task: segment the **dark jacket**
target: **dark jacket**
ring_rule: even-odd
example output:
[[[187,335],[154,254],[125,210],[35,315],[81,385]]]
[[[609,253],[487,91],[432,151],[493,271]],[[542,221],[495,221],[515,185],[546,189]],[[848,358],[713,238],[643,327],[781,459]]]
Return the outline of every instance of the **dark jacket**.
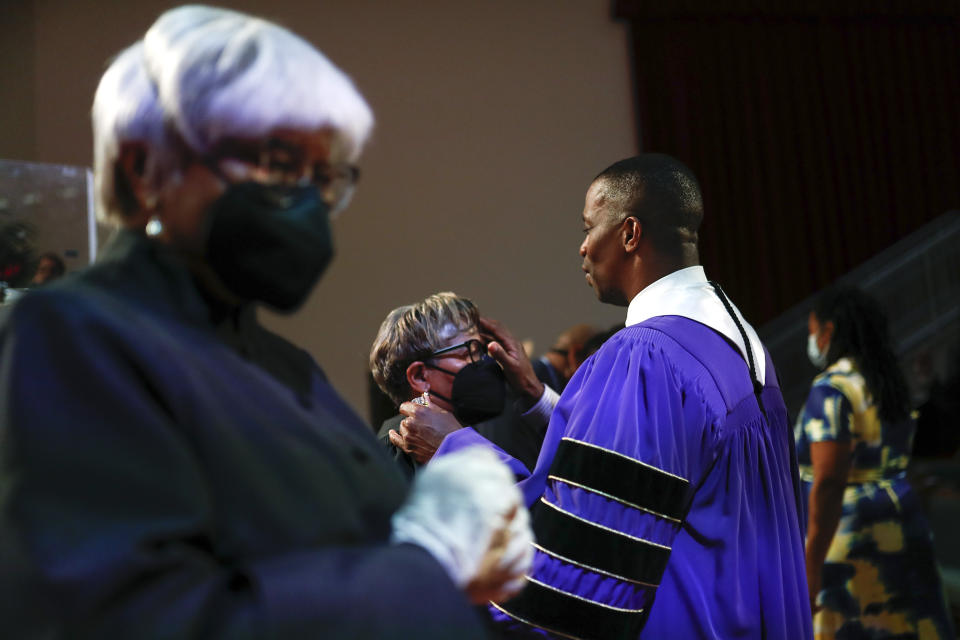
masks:
[[[122,231],[108,246],[104,260],[86,271],[30,293],[5,310],[0,325],[0,619],[5,637],[188,638],[419,638],[482,637],[481,623],[438,563],[417,546],[389,546],[390,516],[406,497],[407,483],[362,422],[338,396],[309,355],[258,325],[253,310],[217,309],[204,300],[184,266],[142,235]]]

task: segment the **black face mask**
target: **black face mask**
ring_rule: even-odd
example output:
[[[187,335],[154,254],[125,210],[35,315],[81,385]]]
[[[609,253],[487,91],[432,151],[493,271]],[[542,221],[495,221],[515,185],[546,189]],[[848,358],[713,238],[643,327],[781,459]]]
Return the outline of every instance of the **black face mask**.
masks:
[[[247,301],[261,301],[280,311],[289,312],[301,306],[333,257],[333,245],[328,215],[330,207],[322,199],[314,186],[278,186],[246,182],[228,185],[226,190],[213,204],[209,212],[206,251],[206,262],[233,294]]]
[[[478,362],[468,364],[455,373],[428,363],[428,367],[439,370],[454,376],[451,394],[451,398],[447,398],[430,390],[430,393],[449,403],[457,420],[465,425],[474,425],[494,417],[503,412],[505,401],[505,378],[502,370],[493,358],[486,356]]]

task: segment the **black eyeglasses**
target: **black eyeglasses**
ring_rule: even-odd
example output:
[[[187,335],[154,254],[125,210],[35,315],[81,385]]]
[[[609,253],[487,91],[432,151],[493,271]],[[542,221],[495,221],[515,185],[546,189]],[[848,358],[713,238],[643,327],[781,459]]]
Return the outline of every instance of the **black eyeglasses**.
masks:
[[[466,347],[468,355],[471,362],[477,362],[487,355],[487,348],[485,343],[477,339],[471,339],[464,342],[437,350],[433,352],[428,356],[432,358]]]

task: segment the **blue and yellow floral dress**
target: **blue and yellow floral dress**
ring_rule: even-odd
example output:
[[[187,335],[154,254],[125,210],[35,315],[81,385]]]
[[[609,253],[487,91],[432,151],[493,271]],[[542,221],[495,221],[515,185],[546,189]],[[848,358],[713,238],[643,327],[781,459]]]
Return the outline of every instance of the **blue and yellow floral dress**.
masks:
[[[826,557],[817,604],[822,607],[814,617],[815,640],[873,640],[883,638],[953,639],[939,575],[934,558],[931,534],[917,497],[906,480],[906,470],[916,425],[912,419],[891,425],[881,420],[861,374],[852,360],[843,357],[814,379],[810,394],[795,429],[805,512],[813,480],[810,451],[811,443],[825,441],[851,442],[852,457],[839,525]]]

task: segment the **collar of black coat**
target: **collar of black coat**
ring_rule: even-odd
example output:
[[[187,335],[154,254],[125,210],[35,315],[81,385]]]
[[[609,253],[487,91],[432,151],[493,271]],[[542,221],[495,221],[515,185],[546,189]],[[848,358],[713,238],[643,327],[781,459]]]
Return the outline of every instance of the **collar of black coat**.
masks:
[[[118,229],[107,242],[97,260],[98,266],[123,265],[123,271],[135,276],[132,280],[141,284],[141,290],[128,292],[135,295],[146,305],[160,312],[167,310],[193,323],[212,326],[220,333],[244,333],[257,325],[254,304],[228,305],[206,292],[189,269],[183,256],[174,250],[150,239],[144,233],[127,229]],[[138,273],[128,273],[131,269]]]
[[[222,342],[246,359],[265,370],[300,396],[302,402],[308,403],[314,377],[326,378],[309,354],[262,327],[257,320],[255,304],[236,307],[226,306],[205,294],[180,254],[140,233],[129,230],[119,230],[111,237],[98,258],[97,264],[82,277],[86,280],[155,316],[167,318],[172,322],[185,323],[210,331]]]

